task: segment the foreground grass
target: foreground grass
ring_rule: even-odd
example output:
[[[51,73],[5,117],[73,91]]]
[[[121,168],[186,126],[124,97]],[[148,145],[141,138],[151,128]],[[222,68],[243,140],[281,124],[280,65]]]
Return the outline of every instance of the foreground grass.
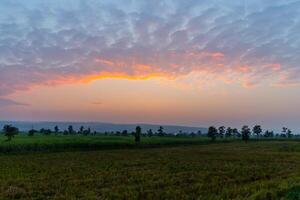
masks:
[[[75,152],[28,153],[0,154],[0,199],[299,199],[300,181],[300,143],[291,141],[264,141],[260,142],[251,142],[247,144],[240,142],[157,148],[110,150]]]

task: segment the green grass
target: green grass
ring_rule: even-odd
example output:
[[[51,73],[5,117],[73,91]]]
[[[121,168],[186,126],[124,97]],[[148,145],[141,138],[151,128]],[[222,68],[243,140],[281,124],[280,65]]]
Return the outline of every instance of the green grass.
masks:
[[[0,136],[0,152],[16,152],[39,151],[55,151],[78,150],[91,150],[106,149],[129,148],[136,148],[153,147],[178,145],[183,144],[205,144],[210,143],[210,140],[206,137],[143,137],[141,142],[138,146],[134,142],[134,137],[130,136],[107,136],[103,135],[95,136],[87,136],[73,135],[69,136],[59,135],[55,136],[55,135],[46,136],[42,135],[29,136],[20,134],[14,138],[9,142],[4,136]],[[228,142],[229,140],[218,141],[221,142]]]
[[[214,144],[206,143],[201,143],[201,145],[169,146],[158,148],[107,149],[91,151],[48,152],[4,153],[0,154],[0,199],[300,199],[300,143],[296,141],[258,141],[246,143],[235,141],[236,142]],[[120,137],[78,138],[70,136],[52,137],[40,136],[35,138],[34,143],[38,142],[42,144],[60,142],[85,142],[95,139],[104,142],[132,144],[131,137]],[[166,139],[158,138],[144,140],[145,144],[169,143],[179,140],[191,140],[191,138],[170,138]],[[25,144],[33,144],[26,136],[20,136],[13,141],[13,145]]]

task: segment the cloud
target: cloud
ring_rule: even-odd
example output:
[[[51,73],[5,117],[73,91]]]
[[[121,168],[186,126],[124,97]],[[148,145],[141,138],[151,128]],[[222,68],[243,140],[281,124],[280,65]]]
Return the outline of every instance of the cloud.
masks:
[[[29,104],[22,103],[11,100],[10,99],[0,98],[0,107],[15,106],[29,106]]]
[[[244,1],[192,1],[170,0],[155,1],[137,0],[125,1],[67,0],[41,1],[35,0],[21,1],[1,0],[0,8],[0,96],[42,85],[55,85],[78,82],[84,82],[100,78],[111,77],[141,79],[157,76],[174,78],[196,72],[215,74],[224,79],[234,79],[237,83],[247,86],[257,85],[262,81],[269,80],[274,84],[298,84],[300,80],[299,58],[300,46],[300,2],[295,0],[279,0],[275,1],[255,0],[250,2]]]

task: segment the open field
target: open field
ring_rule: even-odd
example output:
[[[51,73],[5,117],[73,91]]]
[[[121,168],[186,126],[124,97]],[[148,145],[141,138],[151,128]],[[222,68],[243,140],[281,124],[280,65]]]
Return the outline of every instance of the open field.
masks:
[[[0,153],[0,199],[140,199],[266,199],[300,199],[300,143],[296,141],[261,141],[245,143],[236,141],[235,142],[211,144],[193,145],[166,146],[161,148],[111,149],[92,151],[47,152],[7,153]],[[21,142],[21,137],[12,142]]]
[[[159,136],[151,137],[143,137],[141,143],[137,146],[134,141],[134,136],[107,136],[103,135],[93,136],[71,135],[51,135],[47,136],[43,135],[36,135],[31,137],[29,136],[20,134],[11,140],[13,141],[7,141],[6,137],[0,134],[0,152],[13,152],[36,151],[54,151],[77,150],[88,150],[109,149],[132,148],[151,147],[155,147],[164,146],[171,145],[169,146],[184,144],[205,144],[210,143],[210,139],[206,137],[157,137]],[[222,140],[221,142],[228,142],[231,140]]]

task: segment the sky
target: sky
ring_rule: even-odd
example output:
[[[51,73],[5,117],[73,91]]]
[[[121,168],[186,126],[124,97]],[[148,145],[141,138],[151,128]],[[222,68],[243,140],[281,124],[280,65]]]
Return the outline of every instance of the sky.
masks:
[[[267,128],[278,129],[283,126],[300,131],[299,121],[300,117],[300,0],[151,0],[62,0],[0,0],[0,120],[51,121],[94,121],[124,123],[147,123],[204,126],[214,125],[236,126],[260,124]]]

